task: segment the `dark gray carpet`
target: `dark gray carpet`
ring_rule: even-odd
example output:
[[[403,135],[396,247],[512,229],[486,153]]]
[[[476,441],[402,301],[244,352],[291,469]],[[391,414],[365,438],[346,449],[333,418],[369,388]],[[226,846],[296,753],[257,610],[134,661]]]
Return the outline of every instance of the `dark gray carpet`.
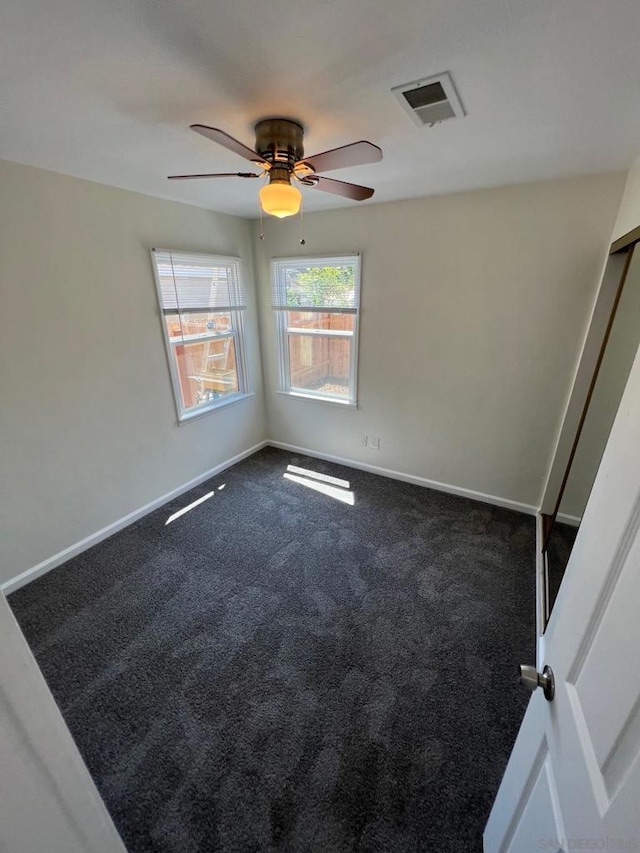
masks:
[[[187,853],[273,851],[347,853],[480,851],[482,830],[525,708],[527,693],[517,686],[516,664],[534,661],[535,530],[533,518],[350,469],[267,448],[10,596],[11,604],[130,853]],[[354,507],[282,477],[289,463],[350,481]],[[168,516],[213,489],[216,495],[166,527]]]

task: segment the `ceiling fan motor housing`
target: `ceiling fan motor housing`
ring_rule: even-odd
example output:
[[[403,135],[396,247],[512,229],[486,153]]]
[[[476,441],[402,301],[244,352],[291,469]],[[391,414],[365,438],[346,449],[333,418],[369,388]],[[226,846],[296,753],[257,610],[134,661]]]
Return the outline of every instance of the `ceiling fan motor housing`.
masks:
[[[303,127],[295,121],[281,118],[271,118],[260,121],[255,125],[256,143],[255,147],[258,154],[275,167],[281,166],[290,174],[296,162],[302,159],[304,155],[303,142]]]

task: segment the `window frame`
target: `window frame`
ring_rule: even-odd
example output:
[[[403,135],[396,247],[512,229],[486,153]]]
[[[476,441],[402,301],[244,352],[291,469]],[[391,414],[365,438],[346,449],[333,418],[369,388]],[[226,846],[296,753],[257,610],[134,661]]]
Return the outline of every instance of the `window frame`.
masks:
[[[275,281],[281,267],[309,263],[309,265],[338,266],[347,259],[353,261],[355,269],[355,308],[320,307],[277,307],[272,303],[272,311],[275,315],[278,384],[277,393],[287,397],[356,409],[358,405],[358,369],[361,283],[361,252],[348,252],[339,254],[272,258],[270,264],[272,295],[276,288]],[[290,356],[289,337],[292,334],[309,337],[323,337],[331,339],[350,339],[349,390],[349,397],[345,398],[327,393],[318,393],[291,385]],[[303,313],[353,315],[353,332],[338,330],[322,330],[298,329],[287,325],[287,315],[291,310]]]
[[[183,424],[218,410],[255,396],[250,387],[246,358],[246,344],[244,314],[246,310],[246,305],[241,305],[224,310],[209,306],[197,308],[189,307],[182,311],[167,309],[163,304],[161,281],[156,254],[169,254],[172,258],[179,257],[185,260],[205,257],[212,265],[235,267],[237,278],[241,289],[244,289],[244,273],[241,257],[214,254],[210,252],[192,252],[154,247],[151,252],[159,315],[164,341],[178,423]],[[177,347],[226,339],[233,339],[238,387],[239,391],[186,408],[183,403],[183,397],[177,358]],[[227,331],[220,331],[172,338],[167,327],[167,316],[206,313],[211,314],[222,313],[229,314],[231,328]]]

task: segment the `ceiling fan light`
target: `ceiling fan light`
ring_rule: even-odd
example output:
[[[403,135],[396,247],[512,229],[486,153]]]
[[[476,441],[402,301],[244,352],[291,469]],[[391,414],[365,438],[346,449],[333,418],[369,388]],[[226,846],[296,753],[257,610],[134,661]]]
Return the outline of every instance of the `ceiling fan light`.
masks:
[[[272,215],[278,218],[283,218],[297,214],[300,208],[302,196],[300,190],[296,187],[292,186],[288,180],[280,179],[272,179],[270,183],[261,188],[259,195],[262,208],[265,213]]]

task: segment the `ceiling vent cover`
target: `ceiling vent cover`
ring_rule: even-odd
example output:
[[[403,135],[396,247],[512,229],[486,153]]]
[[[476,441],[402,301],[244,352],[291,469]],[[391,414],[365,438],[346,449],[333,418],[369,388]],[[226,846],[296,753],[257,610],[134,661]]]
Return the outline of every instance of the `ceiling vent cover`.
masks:
[[[391,90],[417,126],[432,126],[448,119],[465,116],[466,112],[463,107],[450,74],[447,72],[412,82],[396,87]]]

